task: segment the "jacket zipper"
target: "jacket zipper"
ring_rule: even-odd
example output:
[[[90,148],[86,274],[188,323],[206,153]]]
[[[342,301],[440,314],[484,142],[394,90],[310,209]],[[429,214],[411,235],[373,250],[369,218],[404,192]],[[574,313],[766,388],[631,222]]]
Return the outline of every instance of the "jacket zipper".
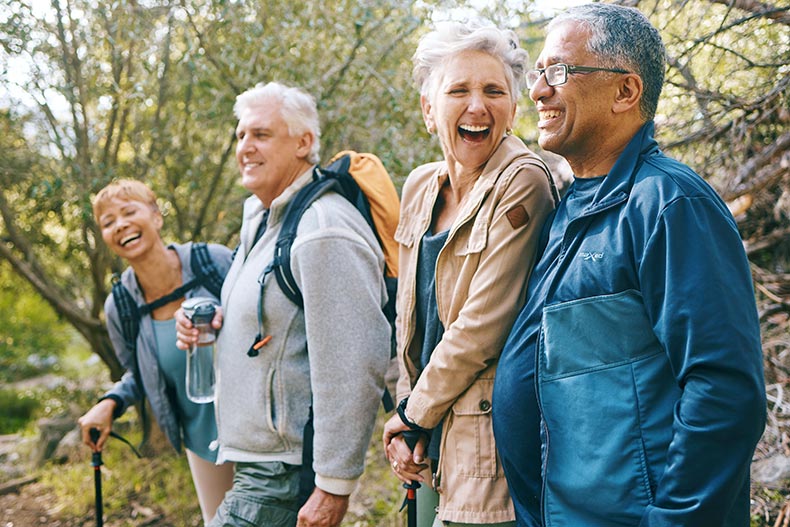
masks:
[[[541,325],[539,326],[536,343],[535,372],[535,386],[536,398],[541,420],[540,425],[542,431],[545,436],[545,455],[541,462],[541,471],[542,479],[541,483],[540,512],[543,524],[548,526],[552,523],[545,510],[545,502],[546,486],[550,445],[550,435],[547,423],[543,416],[544,415],[540,393],[540,362],[543,333],[542,329],[543,315],[541,315]],[[567,252],[571,238],[570,229],[571,225],[592,217],[619,204],[627,199],[627,195],[623,193],[622,196],[609,199],[604,202],[596,204],[586,210],[579,216],[570,220],[564,233],[557,261],[554,267],[556,271],[547,290],[546,299],[551,298],[557,283],[557,273],[566,260]],[[579,237],[578,232],[572,236],[574,240]],[[544,300],[544,308],[546,303]]]

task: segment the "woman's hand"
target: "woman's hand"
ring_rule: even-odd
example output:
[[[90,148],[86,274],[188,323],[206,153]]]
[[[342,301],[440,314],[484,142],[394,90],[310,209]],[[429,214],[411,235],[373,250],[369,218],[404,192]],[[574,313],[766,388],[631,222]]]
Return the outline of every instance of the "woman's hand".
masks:
[[[197,343],[199,332],[193,325],[190,319],[184,313],[183,308],[179,308],[174,314],[176,325],[176,334],[177,338],[176,345],[181,350],[188,350],[192,345]],[[218,331],[222,327],[223,321],[222,307],[216,306],[215,310],[215,314],[211,324],[214,329]]]
[[[429,467],[424,458],[427,442],[426,434],[420,434],[420,438],[412,451],[406,443],[403,433],[411,430],[401,419],[399,415],[395,414],[389,419],[384,427],[383,442],[386,456],[393,472],[400,481],[407,483],[414,481],[424,482],[425,478],[419,474]]]
[[[111,431],[112,427],[113,414],[116,407],[116,402],[112,399],[103,399],[82,416],[77,421],[81,429],[83,443],[89,446],[95,452],[101,451]],[[89,435],[92,428],[98,429],[100,433],[99,437],[95,444]]]

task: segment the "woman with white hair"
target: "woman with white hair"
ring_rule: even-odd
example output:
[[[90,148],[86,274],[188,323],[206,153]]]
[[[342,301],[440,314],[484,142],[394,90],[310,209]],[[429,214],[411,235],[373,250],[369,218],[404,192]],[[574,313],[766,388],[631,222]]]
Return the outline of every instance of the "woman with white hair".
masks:
[[[419,88],[422,112],[428,131],[438,136],[445,159],[416,168],[409,176],[402,190],[401,220],[395,237],[400,244],[397,339],[401,375],[398,384],[399,412],[386,423],[382,441],[394,473],[402,482],[421,481],[418,499],[418,526],[467,525],[514,526],[515,514],[495,447],[491,421],[491,395],[498,357],[512,323],[525,299],[525,284],[532,267],[541,226],[555,204],[556,197],[548,167],[511,132],[528,59],[514,32],[486,26],[446,23],[423,37],[414,56],[414,78]],[[412,452],[402,432],[420,432],[420,438]]]

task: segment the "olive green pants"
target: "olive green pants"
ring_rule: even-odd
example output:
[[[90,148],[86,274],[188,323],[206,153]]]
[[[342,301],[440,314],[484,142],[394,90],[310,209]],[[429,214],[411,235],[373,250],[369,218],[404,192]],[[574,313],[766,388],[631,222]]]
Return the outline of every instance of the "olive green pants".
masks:
[[[259,463],[236,463],[232,489],[228,491],[208,527],[294,527],[297,522],[300,467],[277,462],[261,462]]]

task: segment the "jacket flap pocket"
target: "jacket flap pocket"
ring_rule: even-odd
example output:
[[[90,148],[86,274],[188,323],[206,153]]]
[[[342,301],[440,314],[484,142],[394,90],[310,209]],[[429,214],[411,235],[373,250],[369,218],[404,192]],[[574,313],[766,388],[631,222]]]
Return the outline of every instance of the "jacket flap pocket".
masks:
[[[451,409],[455,415],[478,415],[489,414],[491,411],[491,402],[494,382],[493,378],[489,379],[479,379],[463,393],[457,400]]]
[[[458,243],[455,255],[460,256],[482,252],[485,248],[487,244],[489,225],[488,219],[478,216],[469,230],[463,234],[459,233]],[[464,235],[466,235],[465,244],[463,239]]]
[[[410,222],[406,222],[403,221],[399,222],[394,235],[394,239],[400,244],[406,247],[410,247],[413,245],[415,236],[414,233],[414,225]]]
[[[606,368],[637,361],[663,351],[652,330],[652,326],[645,311],[638,291],[628,290],[620,293],[584,298],[545,307],[542,331],[541,369],[545,380]]]

